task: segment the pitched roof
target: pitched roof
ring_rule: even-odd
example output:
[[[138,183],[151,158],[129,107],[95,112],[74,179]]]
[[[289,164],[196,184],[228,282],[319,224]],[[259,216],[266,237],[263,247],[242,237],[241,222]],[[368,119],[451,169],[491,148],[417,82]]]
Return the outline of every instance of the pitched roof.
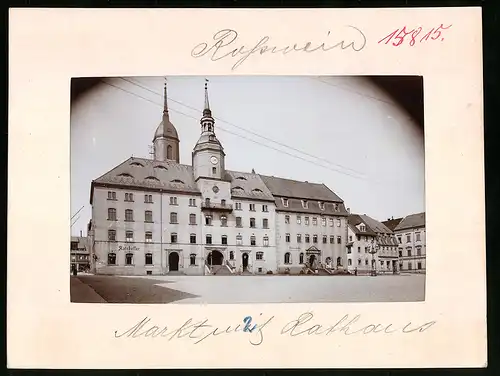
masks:
[[[386,221],[383,221],[382,224],[383,224],[391,230],[394,231],[395,227],[401,222],[403,218],[402,217],[400,218],[393,219],[395,218],[393,218]]]
[[[258,174],[233,171],[227,171],[228,179],[231,183],[231,195],[235,197],[248,198],[252,199],[274,201],[274,197],[262,180]]]
[[[260,175],[266,185],[274,196],[282,197],[306,199],[319,201],[336,202],[341,203],[344,201],[341,199],[324,184],[305,182],[271,176]]]
[[[365,214],[359,216],[364,222],[373,232],[387,234],[392,234],[392,231],[386,226],[382,223],[370,217]]]
[[[400,223],[396,226],[395,231],[419,227],[425,227],[425,212],[421,212],[423,213],[419,213],[406,216]]]
[[[375,236],[376,234],[371,228],[363,219],[360,215],[355,214],[351,214],[348,218],[348,223],[355,234],[357,234]],[[364,224],[366,227],[365,231],[360,231],[357,226],[361,224]]]

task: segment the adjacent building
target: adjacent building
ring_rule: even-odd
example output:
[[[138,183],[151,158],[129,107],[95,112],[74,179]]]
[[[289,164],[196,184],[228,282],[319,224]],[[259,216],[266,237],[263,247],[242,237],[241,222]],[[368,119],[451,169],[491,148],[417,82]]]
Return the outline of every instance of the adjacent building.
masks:
[[[399,248],[398,247],[400,269],[402,272],[417,273],[425,273],[426,269],[426,242],[425,219],[425,212],[406,216],[394,229],[395,234],[398,240]]]
[[[90,252],[88,242],[86,237],[80,236],[71,236],[70,248],[71,270],[73,270],[76,266],[78,271],[90,271]]]
[[[346,250],[348,214],[342,199],[325,185],[294,180],[248,172],[226,170],[226,153],[215,132],[215,123],[209,103],[207,87],[205,83],[205,105],[200,121],[200,136],[192,151],[191,164],[181,164],[179,159],[180,139],[177,130],[170,120],[165,84],[163,118],[156,130],[153,139],[154,158],[150,159],[131,157],[92,182],[90,200],[93,215],[88,227],[92,258],[92,269],[95,273],[133,275],[180,273],[188,275],[229,274],[300,273],[304,268],[329,270],[341,269],[347,265]]]
[[[366,215],[351,214],[348,219],[347,263],[348,271],[360,274],[378,273],[376,274],[395,274],[399,272],[398,257],[398,244],[397,239],[393,232],[386,226],[382,223]]]

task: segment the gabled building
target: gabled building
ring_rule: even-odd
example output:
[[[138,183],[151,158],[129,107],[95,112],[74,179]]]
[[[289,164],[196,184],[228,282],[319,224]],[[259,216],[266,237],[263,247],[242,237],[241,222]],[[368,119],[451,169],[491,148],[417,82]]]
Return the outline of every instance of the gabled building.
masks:
[[[351,214],[348,220],[348,233],[347,254],[348,270],[352,272],[356,272],[363,274],[374,272],[378,274],[398,273],[398,244],[393,232],[386,226],[382,223],[366,215]]]
[[[394,231],[398,240],[399,248],[400,268],[402,272],[419,273],[425,273],[426,269],[426,241],[425,218],[425,212],[423,212],[406,216],[396,227]]]
[[[200,121],[200,137],[193,148],[191,164],[180,164],[180,137],[170,119],[165,84],[163,117],[153,136],[154,159],[131,157],[92,182],[90,198],[92,217],[89,228],[95,273],[133,275],[179,273],[190,275],[219,274],[259,274],[283,272],[297,273],[308,263],[317,267],[341,268],[346,264],[345,249],[347,234],[347,213],[342,199],[324,185],[262,175],[253,172],[239,172],[226,169],[226,154],[216,135],[215,124],[208,98],[208,89],[205,83],[205,105]]]

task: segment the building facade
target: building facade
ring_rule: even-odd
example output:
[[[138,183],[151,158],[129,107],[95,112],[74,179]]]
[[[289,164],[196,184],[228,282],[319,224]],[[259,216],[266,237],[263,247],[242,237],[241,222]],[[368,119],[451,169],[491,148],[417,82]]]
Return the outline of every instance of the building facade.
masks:
[[[306,268],[333,270],[346,266],[347,212],[342,199],[324,185],[262,175],[253,172],[241,172],[226,170],[224,149],[215,133],[215,122],[210,108],[207,85],[205,83],[205,105],[200,121],[200,136],[192,152],[191,165],[181,164],[179,158],[180,138],[169,116],[166,91],[162,121],[155,131],[153,141],[154,159],[129,158],[91,183],[92,219],[88,226],[92,257],[92,270],[98,274],[112,274],[133,275],[180,273],[188,275],[298,273]]]
[[[87,237],[79,236],[72,236],[70,244],[70,252],[71,266],[70,270],[73,270],[76,266],[78,271],[90,271],[90,249]]]
[[[426,241],[425,218],[425,212],[406,216],[396,227],[394,231],[398,240],[399,248],[399,262],[401,271],[408,273],[426,273]]]
[[[398,243],[395,234],[386,226],[382,223],[364,214],[363,215],[351,214],[348,219],[347,265],[350,272],[354,272],[360,274],[368,274],[372,273],[381,274],[395,274],[399,273],[398,252]]]

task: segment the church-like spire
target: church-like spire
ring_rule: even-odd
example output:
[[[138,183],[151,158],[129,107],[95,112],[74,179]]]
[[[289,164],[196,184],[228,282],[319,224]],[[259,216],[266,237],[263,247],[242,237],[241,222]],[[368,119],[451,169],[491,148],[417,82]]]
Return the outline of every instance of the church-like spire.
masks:
[[[209,106],[208,88],[208,79],[205,79],[205,99],[203,115],[205,116],[209,116],[211,115],[210,104]]]
[[[205,100],[203,114],[200,122],[202,127],[201,129],[202,133],[207,132],[213,133],[214,131],[214,122],[215,122],[212,116],[212,114],[209,103],[208,92],[208,79],[205,79]]]
[[[167,92],[167,80],[165,76],[164,89],[164,102],[163,115],[164,117],[168,117],[169,113],[168,112]]]

